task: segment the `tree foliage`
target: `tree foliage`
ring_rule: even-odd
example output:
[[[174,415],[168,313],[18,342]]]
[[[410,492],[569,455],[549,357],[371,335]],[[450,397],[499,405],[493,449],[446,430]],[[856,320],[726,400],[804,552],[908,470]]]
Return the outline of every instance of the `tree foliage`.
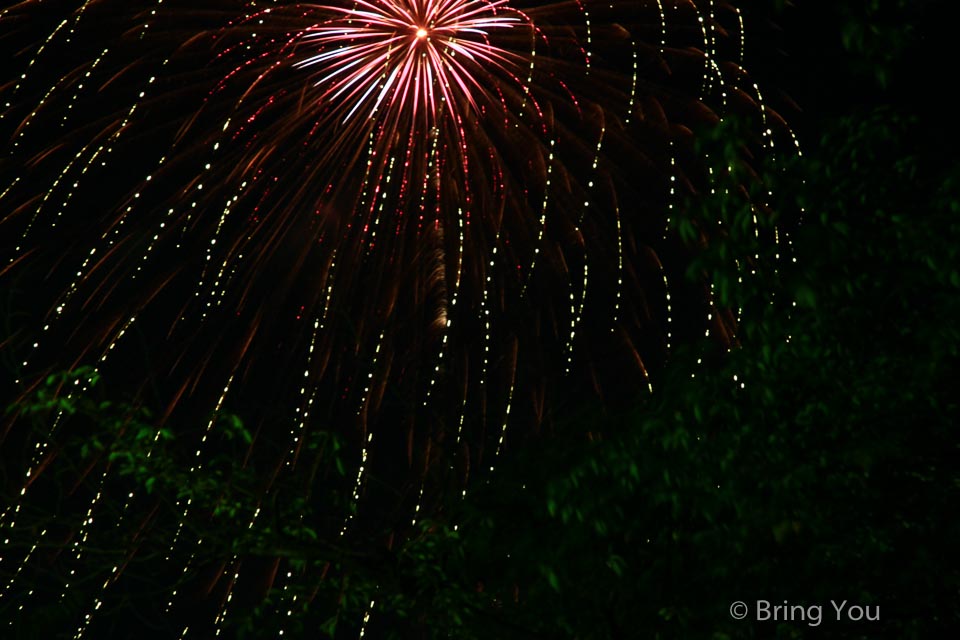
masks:
[[[910,153],[911,121],[887,110],[841,122],[805,157],[766,172],[775,224],[787,230],[790,211],[804,217],[792,232],[773,244],[748,199],[725,185],[719,170],[715,192],[692,204],[677,225],[719,224],[726,232],[690,269],[711,275],[718,304],[739,311],[738,347],[719,355],[709,342],[677,352],[656,392],[633,409],[611,411],[588,405],[554,421],[557,431],[547,444],[515,451],[496,476],[419,528],[389,552],[372,552],[359,541],[319,540],[310,525],[313,499],[292,486],[288,503],[271,505],[257,526],[247,527],[256,492],[257,470],[237,468],[228,450],[193,474],[174,446],[175,431],[155,429],[150,413],[88,395],[56,395],[51,389],[83,379],[95,389],[99,381],[90,370],[52,379],[21,411],[36,415],[60,411],[86,417],[90,431],[58,443],[60,455],[82,467],[89,459],[106,455],[128,481],[142,487],[170,512],[170,526],[153,530],[161,540],[179,525],[201,528],[207,565],[233,554],[282,557],[299,574],[292,589],[301,595],[290,630],[336,637],[351,633],[374,600],[377,635],[401,637],[594,638],[926,638],[960,624],[956,518],[958,402],[951,385],[958,375],[960,295],[960,167],[931,165]],[[734,621],[728,614],[730,602],[760,600],[808,605],[842,600],[881,607],[878,622]],[[274,594],[236,619],[236,637],[253,637],[275,611]],[[238,419],[215,420],[225,447],[250,437]],[[173,506],[188,496],[203,517],[178,523]],[[85,557],[107,572],[111,550],[91,550]],[[117,603],[150,618],[147,587],[138,602]],[[711,143],[725,166],[724,147],[737,140],[723,133]],[[328,467],[337,470],[337,448],[327,433]],[[148,554],[143,561],[144,581],[156,580]],[[35,512],[36,524],[17,533],[54,525]],[[125,554],[124,532],[118,532],[116,557]],[[734,263],[727,256],[755,256]]]

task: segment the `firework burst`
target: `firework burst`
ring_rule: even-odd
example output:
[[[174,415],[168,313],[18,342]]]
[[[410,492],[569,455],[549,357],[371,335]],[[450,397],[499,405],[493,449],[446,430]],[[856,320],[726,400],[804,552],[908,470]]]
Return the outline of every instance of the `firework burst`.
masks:
[[[650,366],[665,359],[675,333],[688,330],[726,335],[732,325],[699,288],[687,297],[671,288],[686,266],[668,227],[671,210],[698,182],[690,129],[728,111],[756,114],[767,146],[776,120],[738,65],[743,33],[739,12],[719,2],[565,3],[547,6],[480,0],[362,0],[324,5],[284,2],[216,3],[87,1],[47,26],[46,2],[24,2],[0,13],[0,30],[23,42],[18,74],[1,87],[7,149],[0,188],[4,245],[11,245],[2,276],[33,291],[26,304],[47,308],[39,329],[16,336],[21,389],[33,390],[49,372],[87,363],[114,379],[126,379],[137,402],[163,407],[162,425],[199,423],[181,433],[191,474],[200,474],[220,436],[213,415],[229,405],[247,418],[255,439],[243,456],[267,469],[247,522],[251,531],[284,477],[297,477],[312,435],[336,430],[351,456],[346,480],[336,486],[361,508],[334,513],[324,526],[336,535],[416,522],[424,510],[466,490],[471,474],[492,472],[515,423],[521,438],[548,422],[571,391],[608,396],[650,389]],[[110,484],[109,465],[100,459],[84,472],[94,484],[70,549],[77,564]],[[30,444],[21,498],[55,453],[48,442],[70,422],[56,417],[50,433]],[[181,498],[171,547],[187,548],[189,570],[200,543],[182,537],[192,506]],[[220,572],[232,576],[214,617],[222,625],[242,557],[223,562]],[[695,310],[696,322],[674,326],[673,306],[679,302]],[[32,562],[29,548],[7,558],[16,578]],[[132,494],[123,501],[133,513],[149,512],[150,498]],[[99,595],[77,627],[79,637],[104,599]],[[394,504],[389,523],[366,505]],[[3,526],[15,530],[20,507],[5,511]],[[120,563],[104,584],[111,590],[126,566]]]

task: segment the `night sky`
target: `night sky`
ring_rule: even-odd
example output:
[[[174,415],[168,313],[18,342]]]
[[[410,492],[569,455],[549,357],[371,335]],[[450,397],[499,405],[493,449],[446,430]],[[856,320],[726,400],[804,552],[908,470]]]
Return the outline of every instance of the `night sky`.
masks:
[[[721,368],[739,339],[739,310],[720,305],[700,258],[731,232],[687,213],[721,189],[753,207],[754,237],[777,255],[725,255],[726,264],[765,273],[792,268],[793,239],[804,223],[758,194],[766,167],[788,165],[842,117],[861,118],[883,105],[917,118],[910,137],[925,170],[953,160],[956,8],[936,0],[897,9],[892,1],[865,20],[864,3],[743,3],[741,15],[716,2],[669,3],[663,29],[656,2],[488,6],[482,3],[418,4],[414,16],[376,2],[360,17],[348,2],[330,10],[264,3],[164,2],[157,16],[108,0],[74,14],[77,2],[27,2],[0,15],[0,133],[0,291],[3,400],[11,409],[2,424],[3,550],[0,576],[2,637],[134,637],[138,625],[148,637],[268,637],[239,624],[268,597],[263,629],[300,637],[429,637],[430,614],[410,614],[384,594],[418,592],[424,572],[405,573],[409,556],[431,568],[432,555],[406,556],[412,544],[471,517],[505,533],[527,516],[497,506],[504,479],[526,486],[521,469],[552,443],[572,442],[571,457],[622,429],[601,423],[658,403],[683,359],[697,350],[695,374]],[[470,596],[490,594],[491,619],[526,590],[530,576],[507,565],[469,566]],[[741,123],[740,141],[726,147],[745,171],[728,176],[702,145],[721,117]],[[503,637],[557,637],[504,613]],[[739,69],[738,14],[746,24],[743,74]],[[608,637],[645,637],[612,623]],[[542,565],[531,570],[551,586],[556,579]],[[510,588],[495,591],[500,569]],[[528,466],[532,486],[544,470]],[[456,598],[437,608],[459,612]],[[697,18],[710,28],[707,48]]]

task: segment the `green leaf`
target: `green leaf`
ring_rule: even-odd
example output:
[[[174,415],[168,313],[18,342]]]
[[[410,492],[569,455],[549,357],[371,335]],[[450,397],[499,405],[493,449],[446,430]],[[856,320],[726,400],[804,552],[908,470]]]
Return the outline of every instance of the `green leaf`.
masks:
[[[330,618],[321,624],[319,628],[320,633],[330,638],[334,638],[336,633],[338,618],[335,616]]]
[[[560,583],[559,578],[553,569],[545,565],[541,565],[540,569],[542,574],[546,579],[550,587],[555,591],[559,593],[560,591]]]
[[[616,576],[622,576],[626,566],[626,561],[620,556],[612,553],[607,560],[607,565]]]
[[[816,306],[816,296],[812,288],[802,284],[795,292],[795,298],[797,303],[803,307],[812,308]]]

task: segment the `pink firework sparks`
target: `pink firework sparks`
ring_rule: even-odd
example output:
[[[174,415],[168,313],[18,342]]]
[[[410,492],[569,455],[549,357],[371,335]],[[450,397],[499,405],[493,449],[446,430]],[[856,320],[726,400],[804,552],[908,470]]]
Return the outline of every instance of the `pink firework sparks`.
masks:
[[[463,101],[477,109],[474,92],[489,92],[476,78],[478,69],[490,74],[492,67],[509,74],[517,56],[490,44],[489,35],[493,30],[510,28],[523,20],[522,15],[505,8],[504,0],[492,2],[477,0],[386,0],[371,3],[360,0],[352,8],[328,6],[322,8],[335,14],[334,18],[309,30],[303,38],[321,50],[295,65],[299,67],[323,66],[324,70],[315,84],[325,89],[321,99],[346,104],[344,120],[364,111],[373,119],[380,112],[390,115],[408,111],[425,115],[428,123],[445,107],[454,111]]]

